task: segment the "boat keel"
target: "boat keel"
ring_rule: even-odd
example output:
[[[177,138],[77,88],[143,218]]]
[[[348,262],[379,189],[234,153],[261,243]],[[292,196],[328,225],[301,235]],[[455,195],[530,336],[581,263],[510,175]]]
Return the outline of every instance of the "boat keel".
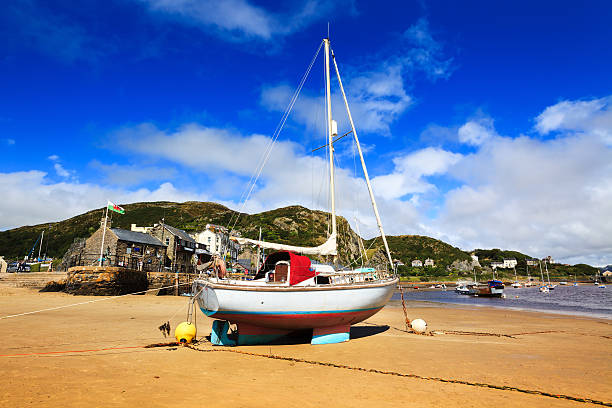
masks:
[[[238,322],[238,345],[247,345],[266,344],[283,337],[293,332],[291,330],[287,330],[261,327]]]
[[[350,339],[350,325],[341,325],[337,326],[328,327],[320,328],[314,328],[312,337],[311,344],[315,345],[322,344],[331,344],[345,342]]]
[[[230,346],[235,346],[236,342],[228,337],[229,322],[220,320],[213,321],[211,336],[211,342],[213,345]]]
[[[238,335],[236,340],[230,338],[228,334],[230,322],[221,320],[215,320],[212,325],[211,342],[214,345],[227,346],[268,344],[269,343],[289,335],[295,331],[289,330],[261,327],[243,323],[237,323]],[[350,324],[318,328],[313,328],[312,335],[311,344],[315,345],[324,344],[331,344],[345,342],[350,339]]]

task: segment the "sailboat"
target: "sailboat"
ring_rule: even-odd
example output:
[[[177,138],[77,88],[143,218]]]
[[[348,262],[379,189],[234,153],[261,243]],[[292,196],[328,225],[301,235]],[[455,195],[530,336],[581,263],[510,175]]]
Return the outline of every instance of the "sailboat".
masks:
[[[539,287],[539,291],[543,293],[547,293],[549,292],[549,288],[545,283],[544,277],[543,275],[543,271],[541,267],[541,261],[539,261],[539,266],[541,274],[541,284],[543,284]]]
[[[513,267],[515,276],[515,281],[510,285],[514,288],[520,288],[522,286],[520,282],[518,282],[518,279],[516,269],[517,268]]]
[[[599,276],[600,278],[599,270],[597,270],[597,273],[596,278],[594,284],[596,286],[598,286],[598,288],[604,288],[606,287],[605,284],[599,282]]]
[[[554,290],[556,287],[556,285],[552,285],[550,281],[550,278],[547,266],[547,263],[545,259],[545,266],[548,282],[548,286],[549,290]]]
[[[530,275],[529,269],[529,265],[527,262],[529,262],[530,261],[526,261],[526,269],[527,274],[528,278],[526,283],[524,285],[525,287],[529,287],[534,285],[534,282],[532,282],[532,279]]]
[[[334,138],[337,134],[337,123],[332,119],[330,81],[330,58],[333,63],[357,150],[359,154],[367,187],[388,260],[392,267],[393,262],[385,236],[359,141],[335,58],[328,38],[323,39],[325,64],[326,136],[328,140],[329,158],[331,232],[326,242],[316,247],[304,247],[273,243],[238,237],[232,238],[240,244],[253,244],[274,252],[269,254],[251,281],[229,279],[223,272],[223,268],[216,269],[210,275],[202,276],[195,280],[192,290],[199,307],[204,314],[214,319],[210,342],[217,345],[233,345],[262,344],[299,330],[312,331],[311,344],[322,344],[337,343],[350,340],[350,325],[363,321],[381,310],[390,299],[399,280],[394,270],[366,268],[344,271],[337,270],[331,265],[313,263],[307,255],[337,257],[337,234],[334,179]],[[228,335],[230,324],[235,324],[237,329]]]

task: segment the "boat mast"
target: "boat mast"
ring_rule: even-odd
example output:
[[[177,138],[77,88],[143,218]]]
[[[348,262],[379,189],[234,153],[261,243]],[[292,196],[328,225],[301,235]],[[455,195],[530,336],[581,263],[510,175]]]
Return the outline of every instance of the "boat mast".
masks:
[[[380,217],[371,185],[368,173],[363,155],[348,103],[341,79],[335,57],[332,51],[332,57],[341,92],[343,97],[348,117],[359,154],[370,198],[379,229],[391,267],[394,268],[393,262]],[[330,146],[332,142],[330,137]],[[326,41],[326,48],[328,43]],[[331,150],[333,150],[332,146]]]
[[[39,245],[38,259],[36,260],[40,261],[41,257],[42,244],[44,239],[44,232],[45,232],[43,229],[41,236],[40,247]]]
[[[329,38],[324,38],[325,52],[325,67],[326,89],[326,99],[327,121],[328,141],[329,145],[330,181],[331,206],[332,224],[332,236],[336,237],[337,231],[335,205],[334,159],[333,154],[334,150],[333,145],[333,132],[332,119],[331,102],[330,79],[330,66],[329,61],[330,47]]]

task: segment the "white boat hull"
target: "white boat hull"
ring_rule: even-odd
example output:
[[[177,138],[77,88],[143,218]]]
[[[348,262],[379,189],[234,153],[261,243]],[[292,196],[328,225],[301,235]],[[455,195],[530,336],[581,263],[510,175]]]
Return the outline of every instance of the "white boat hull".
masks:
[[[341,286],[329,286],[325,285],[298,287],[285,286],[275,287],[214,283],[203,280],[195,280],[197,299],[200,308],[207,316],[237,324],[245,324],[256,327],[287,330],[309,329],[351,325],[367,319],[382,309],[391,297],[399,279],[390,279],[384,281]]]

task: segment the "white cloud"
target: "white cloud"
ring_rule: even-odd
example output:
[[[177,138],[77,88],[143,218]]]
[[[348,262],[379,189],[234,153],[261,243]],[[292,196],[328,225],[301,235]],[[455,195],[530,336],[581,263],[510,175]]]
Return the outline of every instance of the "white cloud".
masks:
[[[351,78],[344,84],[352,115],[358,132],[379,132],[385,134],[390,134],[390,125],[405,112],[412,102],[412,98],[407,94],[401,74],[401,67],[397,65],[391,66],[380,66],[378,71],[370,71]],[[291,118],[308,126],[310,130],[322,131],[325,118],[324,95],[312,95],[303,91],[294,107]],[[292,89],[288,85],[264,86],[261,95],[261,102],[264,107],[278,111],[284,111],[293,93]],[[337,120],[341,129],[350,129],[343,99],[339,91],[332,90],[332,107],[334,119]]]
[[[569,101],[563,101],[547,108],[536,118],[536,130],[542,134],[547,134],[554,131],[573,131],[584,132],[600,138],[608,144],[612,144],[612,96],[602,98],[589,100]]]
[[[160,12],[179,17],[187,22],[211,29],[225,40],[241,42],[255,39],[267,41],[294,33],[321,18],[333,8],[339,5],[315,0],[304,1],[299,7],[283,12],[271,12],[246,0],[226,0],[222,1],[202,0],[142,0],[152,11]]]
[[[421,18],[415,24],[411,26],[405,31],[404,36],[408,41],[409,47],[401,56],[401,60],[403,64],[415,70],[419,70],[424,72],[430,80],[434,81],[438,79],[446,79],[453,73],[454,67],[452,58],[446,58],[444,54],[442,44],[434,39],[430,29],[428,20],[425,18]]]
[[[152,166],[136,165],[120,165],[116,163],[110,164],[104,164],[94,159],[89,166],[102,172],[107,183],[114,185],[127,186],[136,185],[146,181],[156,180],[158,181],[171,179],[176,176],[176,170],[172,168],[161,168]]]
[[[427,19],[420,19],[406,31],[402,37],[380,53],[369,57],[359,66],[343,65],[342,59],[338,62],[351,111],[358,132],[377,132],[390,136],[390,127],[414,102],[412,97],[408,92],[410,82],[416,73],[423,72],[430,80],[445,79],[451,75],[454,68],[452,58],[445,58],[442,45],[433,38]],[[293,111],[293,119],[318,131],[323,128],[314,121],[324,122],[324,110],[322,90],[318,96],[302,91]],[[279,111],[284,111],[293,93],[293,89],[286,85],[264,85],[261,95],[261,103],[266,108]],[[343,102],[339,89],[334,89],[336,82],[332,77],[332,108],[334,117],[342,128],[350,129]]]
[[[66,179],[71,178],[73,177],[75,173],[74,171],[65,169],[61,163],[60,165],[60,158],[58,155],[54,154],[49,156],[48,155],[48,159],[54,162],[53,167],[57,175],[62,178]]]
[[[225,184],[231,181],[233,188],[233,197],[239,197],[258,164],[270,141],[269,137],[261,135],[244,135],[224,129],[207,128],[192,124],[183,127],[174,132],[165,132],[146,124],[130,129],[125,129],[116,136],[125,150],[182,164],[213,177]],[[299,144],[283,141],[276,143],[258,183],[244,209],[249,212],[257,212],[289,205],[300,204],[310,208],[329,209],[329,180],[326,157],[308,155]],[[338,212],[351,221],[356,212],[363,223],[362,233],[367,236],[376,235],[376,225],[366,187],[365,181],[346,169],[336,168],[336,203]],[[413,205],[389,198],[375,188],[381,210],[387,213],[389,231],[393,233],[418,229],[417,214]],[[424,165],[424,173],[431,174],[437,171],[435,163]],[[240,199],[223,203],[229,207],[239,209]],[[208,191],[216,192],[213,185]]]
[[[71,173],[65,169],[64,168],[61,164],[57,163],[55,163],[54,166],[54,168],[58,176],[65,178],[67,178],[71,176]]]
[[[144,189],[130,190],[106,188],[91,184],[74,182],[65,182],[53,183],[48,180],[45,172],[33,170],[25,172],[0,173],[0,191],[4,191],[4,197],[0,204],[0,229],[7,229],[25,225],[31,225],[62,220],[90,210],[104,206],[108,200],[118,203],[124,203],[167,200],[181,202],[191,200],[207,201],[208,195],[200,193],[198,194],[179,191],[171,183],[163,183],[153,190]]]
[[[458,130],[458,137],[460,142],[474,146],[478,146],[484,143],[489,138],[497,136],[497,134],[493,126],[493,119],[485,117],[469,121],[463,125]]]
[[[602,263],[612,263],[612,197],[612,149],[591,132],[562,134],[553,140],[540,141],[523,136],[515,138],[500,137],[486,138],[478,151],[467,156],[449,169],[449,174],[462,182],[462,186],[452,190],[445,195],[444,209],[434,223],[436,229],[448,235],[455,244],[467,249],[477,247],[513,248],[535,256],[551,255],[556,259]],[[597,120],[602,111],[593,111],[580,122],[583,129],[596,129],[587,122]]]
[[[572,130],[561,132],[554,139],[540,140],[523,135],[514,138],[498,136],[479,138],[474,153],[463,155],[438,148],[427,148],[393,158],[393,171],[374,178],[373,183],[386,232],[390,234],[425,234],[435,236],[468,250],[478,247],[515,249],[539,257],[549,255],[567,262],[586,262],[597,265],[612,263],[612,149],[599,135],[607,107],[603,106],[573,124]],[[183,165],[216,181],[201,188],[207,194],[178,191],[170,182],[153,189],[113,189],[75,182],[50,183],[41,171],[0,174],[0,190],[8,192],[0,207],[0,228],[64,218],[101,205],[107,199],[121,203],[158,200],[182,201],[191,199],[219,201],[220,191],[233,189],[232,200],[221,203],[238,210],[238,197],[270,142],[266,135],[242,135],[233,130],[208,128],[192,124],[173,131],[163,131],[147,123],[116,133],[120,148],[132,157],[145,156]],[[295,204],[324,209],[328,208],[328,179],[325,156],[311,156],[298,144],[284,141],[277,143],[254,191],[244,210],[254,212]],[[346,168],[338,168],[336,175],[338,213],[353,222],[353,214],[358,213],[362,234],[368,237],[376,235],[376,225],[364,181]],[[459,183],[440,184],[453,178]]]
[[[397,199],[410,194],[421,194],[436,189],[435,185],[427,181],[425,177],[440,174],[446,173],[449,167],[456,163],[461,159],[462,155],[435,148],[426,148],[403,156],[399,156],[393,159],[394,169],[392,173],[375,177],[372,181],[372,183],[381,196],[391,199]]]
[[[16,141],[14,139],[10,138],[5,138],[1,140],[6,144],[6,145],[11,146],[15,145]]]

